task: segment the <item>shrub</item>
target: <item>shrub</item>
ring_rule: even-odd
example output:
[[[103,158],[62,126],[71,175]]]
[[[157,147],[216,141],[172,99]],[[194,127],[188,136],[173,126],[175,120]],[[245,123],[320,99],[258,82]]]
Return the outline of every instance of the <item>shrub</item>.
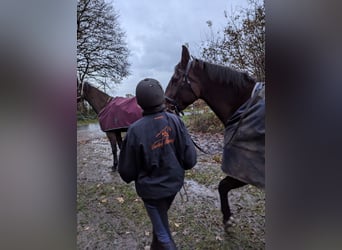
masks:
[[[95,120],[97,119],[97,115],[93,109],[89,108],[90,109],[84,109],[83,111],[79,111],[78,109],[77,114],[77,121],[84,121],[91,120]]]
[[[184,121],[187,127],[191,130],[197,132],[212,133],[216,133],[224,131],[224,127],[220,120],[217,117],[207,105],[202,101],[197,101],[187,109],[185,110],[185,114],[186,114],[183,118]]]

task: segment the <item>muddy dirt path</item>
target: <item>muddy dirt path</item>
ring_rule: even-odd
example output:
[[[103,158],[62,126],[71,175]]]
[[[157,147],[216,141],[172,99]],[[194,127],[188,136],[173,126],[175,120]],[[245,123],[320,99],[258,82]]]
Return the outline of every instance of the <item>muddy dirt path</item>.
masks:
[[[209,156],[198,151],[198,164],[191,170],[186,172],[185,186],[177,196],[169,212],[170,226],[174,239],[179,249],[265,249],[265,192],[249,185],[232,191],[229,197],[232,211],[237,221],[236,225],[225,232],[221,224],[222,217],[219,207],[219,199],[217,190],[218,182],[225,176],[220,169],[221,152],[223,136],[219,134],[207,134],[191,133],[193,138],[201,147],[210,152]],[[136,194],[133,183],[129,184],[124,183],[118,174],[111,172],[112,157],[110,145],[104,133],[100,131],[96,124],[91,127],[78,129],[77,142],[77,184],[78,188],[77,195],[77,219],[78,223],[77,249],[115,249],[122,250],[149,249],[152,236],[151,225],[140,199]]]

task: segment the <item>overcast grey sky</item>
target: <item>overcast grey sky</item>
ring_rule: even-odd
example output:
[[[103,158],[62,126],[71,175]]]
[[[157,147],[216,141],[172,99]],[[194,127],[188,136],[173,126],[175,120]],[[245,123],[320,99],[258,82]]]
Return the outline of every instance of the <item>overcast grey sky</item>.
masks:
[[[147,77],[155,78],[161,82],[164,90],[173,72],[174,67],[180,60],[182,44],[188,43],[191,54],[195,56],[199,56],[199,48],[201,41],[206,40],[210,32],[206,22],[210,19],[213,23],[213,31],[220,30],[225,26],[224,10],[229,14],[233,10],[247,6],[247,0],[217,0],[213,1],[205,0],[171,0],[167,1],[155,0],[113,0],[114,8],[120,15],[119,20],[121,28],[125,31],[127,44],[131,54],[129,58],[131,75],[123,80],[121,84],[114,87],[111,94],[114,96],[124,96],[129,93],[134,95],[136,84],[141,80]]]

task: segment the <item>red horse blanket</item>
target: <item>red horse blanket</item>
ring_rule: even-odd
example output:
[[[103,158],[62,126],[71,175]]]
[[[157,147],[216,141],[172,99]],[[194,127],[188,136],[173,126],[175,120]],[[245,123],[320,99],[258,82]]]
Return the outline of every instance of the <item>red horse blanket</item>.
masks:
[[[99,112],[98,116],[100,125],[102,131],[106,132],[112,130],[126,128],[131,124],[142,117],[142,111],[141,107],[137,104],[136,97],[129,98],[119,97],[115,97]]]

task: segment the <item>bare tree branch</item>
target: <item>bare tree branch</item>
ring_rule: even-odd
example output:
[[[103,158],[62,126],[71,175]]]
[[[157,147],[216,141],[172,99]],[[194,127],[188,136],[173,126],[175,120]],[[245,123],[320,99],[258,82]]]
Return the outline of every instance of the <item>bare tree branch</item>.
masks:
[[[249,0],[249,7],[240,10],[238,14],[234,13],[228,17],[227,12],[223,12],[227,20],[227,24],[222,33],[218,33],[217,37],[212,36],[208,39],[202,42],[201,55],[207,61],[223,65],[227,65],[239,70],[247,72],[259,81],[265,81],[265,9],[263,0]],[[209,28],[212,29],[212,23],[207,21]]]
[[[125,33],[121,30],[118,19],[118,15],[115,11],[112,5],[110,5],[103,0],[78,0],[77,11],[77,71],[78,77],[81,82],[85,80],[94,79],[104,87],[108,87],[108,77],[112,83],[119,83],[125,77],[129,75],[128,69],[130,65],[128,62],[129,51],[125,39]]]

